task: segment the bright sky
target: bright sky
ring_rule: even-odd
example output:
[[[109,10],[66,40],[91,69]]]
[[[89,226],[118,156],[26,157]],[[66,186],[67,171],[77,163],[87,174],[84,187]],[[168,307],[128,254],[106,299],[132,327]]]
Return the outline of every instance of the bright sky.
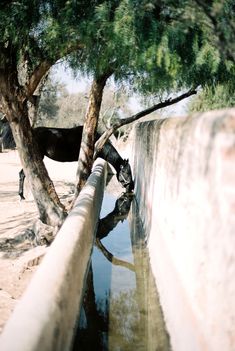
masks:
[[[65,84],[68,91],[71,95],[73,93],[84,92],[89,88],[89,84],[90,84],[88,79],[82,76],[78,77],[75,78],[71,69],[67,67],[62,63],[58,63],[53,67],[52,72],[56,79]]]

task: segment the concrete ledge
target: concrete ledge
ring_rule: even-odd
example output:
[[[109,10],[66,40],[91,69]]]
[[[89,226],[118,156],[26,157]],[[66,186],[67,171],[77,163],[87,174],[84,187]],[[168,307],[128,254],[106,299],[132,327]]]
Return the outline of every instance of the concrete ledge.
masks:
[[[171,338],[173,351],[235,351],[235,345],[235,210],[235,108],[198,114],[192,116],[157,120],[138,124],[135,129],[133,152],[134,156],[133,163],[135,182],[135,192],[147,234],[146,239],[148,245],[152,267],[156,280],[168,330]]]
[[[64,223],[34,276],[22,298],[17,305],[11,317],[7,323],[0,338],[0,351],[47,351],[58,350],[64,351],[70,349],[76,323],[82,300],[83,288],[94,240],[94,236],[102,202],[106,175],[106,169],[104,160],[98,159],[85,187],[80,194],[73,209]]]

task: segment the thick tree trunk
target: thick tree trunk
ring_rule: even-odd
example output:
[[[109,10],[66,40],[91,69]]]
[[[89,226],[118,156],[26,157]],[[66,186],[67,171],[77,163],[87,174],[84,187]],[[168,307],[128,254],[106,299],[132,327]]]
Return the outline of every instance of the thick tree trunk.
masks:
[[[23,99],[19,96],[5,89],[3,97],[2,95],[3,108],[11,127],[24,172],[29,181],[31,188],[39,213],[40,218],[43,223],[56,227],[59,227],[62,223],[66,215],[64,208],[60,201],[50,178],[41,157],[38,146],[34,140],[28,114],[27,100]]]
[[[33,138],[32,130],[29,119],[29,107],[28,103],[30,102],[34,108],[37,108],[37,102],[33,96],[41,81],[48,72],[51,67],[61,56],[61,52],[60,47],[53,59],[49,59],[41,50],[32,39],[33,51],[36,55],[34,58],[36,62],[39,61],[36,67],[33,63],[33,59],[28,61],[29,54],[25,45],[22,49],[22,53],[11,42],[7,42],[2,45],[0,49],[0,105],[10,124],[25,174],[29,180],[34,198],[36,202],[41,220],[46,224],[58,227],[61,225],[66,215],[66,212],[57,195],[53,184],[44,165],[36,142]],[[77,42],[75,46],[69,43],[63,52],[62,57],[82,47],[81,43]],[[20,73],[20,63],[25,71]],[[32,123],[33,125],[35,115],[33,112],[32,117]],[[22,79],[19,77],[23,74]]]
[[[65,217],[65,211],[58,197],[53,184],[50,178],[40,155],[38,147],[33,138],[32,131],[27,114],[19,121],[15,120],[10,123],[15,140],[17,148],[25,174],[29,181],[31,188],[39,213],[41,221],[46,224],[59,227],[62,223]]]
[[[64,208],[57,195],[53,184],[49,176],[41,157],[38,146],[34,140],[32,130],[29,119],[29,114],[28,103],[31,99],[34,92],[43,76],[47,73],[51,65],[50,62],[43,62],[37,66],[25,84],[19,82],[19,71],[17,54],[13,47],[10,46],[3,49],[0,53],[0,102],[1,108],[7,119],[10,124],[24,172],[30,183],[32,191],[39,213],[41,221],[54,227],[59,227],[62,223],[66,214]]]
[[[104,88],[107,80],[111,74],[111,72],[98,78],[94,78],[91,88],[89,98],[89,102],[84,125],[83,130],[83,134],[78,163],[77,178],[77,183],[75,197],[76,198],[80,192],[86,181],[91,172],[93,161],[94,146],[95,138],[100,110]]]

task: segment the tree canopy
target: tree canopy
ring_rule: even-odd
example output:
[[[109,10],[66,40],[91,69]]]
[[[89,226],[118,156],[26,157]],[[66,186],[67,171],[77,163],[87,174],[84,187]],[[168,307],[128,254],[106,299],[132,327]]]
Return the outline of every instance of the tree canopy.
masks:
[[[80,25],[80,37],[85,46],[83,50],[77,52],[71,62],[77,64],[82,71],[89,74],[100,74],[107,70],[112,69],[116,80],[128,82],[131,87],[146,93],[155,93],[160,90],[166,90],[195,85],[202,85],[225,81],[233,74],[234,78],[234,66],[229,55],[217,44],[220,42],[221,32],[227,33],[226,28],[230,28],[230,36],[227,35],[227,46],[231,45],[229,37],[232,37],[232,18],[229,26],[222,16],[228,15],[230,19],[234,13],[234,5],[232,1],[222,1],[219,7],[218,1],[211,1],[211,5],[201,6],[200,1],[192,1],[180,0],[176,1],[166,0],[158,2],[154,1],[126,1],[104,1],[95,7],[91,19],[82,21]],[[219,22],[220,32],[213,27],[211,18],[206,13],[212,13]]]
[[[234,1],[230,0],[215,1],[187,0],[138,1],[122,0],[93,1],[37,0],[25,0],[21,1],[3,1],[0,10],[0,52],[10,51],[11,60],[16,60],[18,64],[27,64],[28,75],[40,66],[45,72],[59,59],[67,56],[69,61],[75,72],[79,69],[84,73],[93,76],[98,76],[110,71],[117,82],[128,84],[131,89],[147,94],[155,94],[159,92],[176,90],[180,88],[219,83],[225,83],[229,80],[234,79],[234,19],[235,9]],[[34,89],[37,82],[36,78],[28,83],[28,88]],[[23,71],[21,66],[21,76]]]
[[[10,123],[23,166],[33,185],[34,196],[45,221],[55,224],[65,209],[60,203],[40,157],[30,125],[29,105],[38,106],[37,95],[41,94],[40,88],[43,78],[57,61],[66,59],[76,74],[77,70],[90,76],[92,81],[85,121],[83,146],[90,147],[89,152],[84,151],[79,166],[88,164],[88,172],[91,167],[94,137],[100,112],[104,88],[111,75],[118,84],[125,84],[131,90],[147,96],[173,92],[187,88],[189,92],[195,92],[195,87],[199,86],[203,87],[230,86],[230,92],[234,90],[235,67],[234,46],[234,21],[235,7],[234,0],[210,0],[206,2],[202,0],[97,0],[88,1],[82,0],[34,0],[8,1],[2,0],[0,6],[0,108]],[[62,211],[55,210],[56,205]],[[56,219],[50,220],[50,216]],[[159,106],[158,102],[153,105]]]

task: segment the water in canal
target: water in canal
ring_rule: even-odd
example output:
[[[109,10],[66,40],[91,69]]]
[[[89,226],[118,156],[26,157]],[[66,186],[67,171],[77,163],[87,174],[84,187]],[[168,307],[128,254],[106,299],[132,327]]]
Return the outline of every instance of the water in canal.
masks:
[[[144,239],[144,235],[134,196],[123,195],[117,198],[105,192],[101,213],[101,219],[98,226],[96,244],[93,250],[90,267],[87,278],[87,284],[77,332],[74,344],[73,351],[97,351],[101,350],[118,351],[170,351],[169,337],[166,330],[157,292],[149,264],[149,258]]]

